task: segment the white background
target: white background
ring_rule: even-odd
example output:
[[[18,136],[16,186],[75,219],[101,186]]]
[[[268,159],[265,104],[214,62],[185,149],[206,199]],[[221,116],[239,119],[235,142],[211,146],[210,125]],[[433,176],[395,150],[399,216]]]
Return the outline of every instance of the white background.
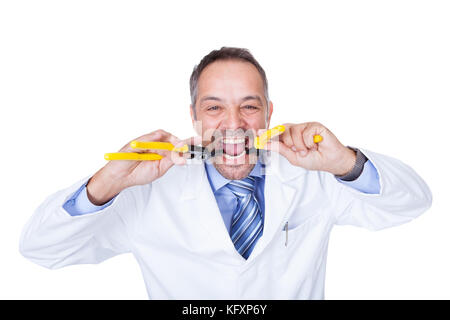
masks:
[[[190,121],[188,79],[193,68],[205,54],[224,45],[249,48],[265,69],[269,80],[269,94],[275,106],[271,126],[287,122],[319,121],[328,127],[344,144],[364,148],[398,158],[410,165],[427,181],[434,195],[433,207],[417,219],[399,227],[373,232],[353,227],[335,227],[332,233],[329,248],[326,284],[326,299],[450,299],[449,157],[448,110],[450,106],[450,9],[448,1],[227,1],[1,1],[0,6],[0,142],[1,148],[0,299],[146,299],[147,295],[139,268],[131,255],[118,256],[98,265],[73,266],[52,271],[33,264],[21,256],[18,250],[20,232],[33,211],[46,197],[96,171],[104,165],[103,153],[117,151],[128,141],[162,127],[183,139],[193,134]]]

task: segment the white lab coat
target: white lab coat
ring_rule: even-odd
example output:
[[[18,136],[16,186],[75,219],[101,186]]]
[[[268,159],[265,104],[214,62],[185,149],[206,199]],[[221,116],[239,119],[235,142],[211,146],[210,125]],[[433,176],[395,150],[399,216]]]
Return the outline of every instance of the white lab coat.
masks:
[[[268,157],[265,191],[265,216],[264,231],[247,261],[241,257],[234,248],[223,221],[207,178],[204,166],[197,163],[172,167],[164,176],[150,184],[128,188],[121,192],[109,207],[95,213],[72,217],[62,208],[65,202],[89,177],[48,197],[38,208],[21,233],[20,252],[34,263],[53,269],[75,264],[97,263],[121,253],[131,252],[141,267],[149,297],[153,299],[323,299],[326,261],[329,236],[334,225],[352,225],[376,230],[406,223],[424,212],[431,205],[432,196],[425,182],[409,167],[396,159],[361,149],[378,170],[381,188],[380,194],[365,194],[338,182],[333,175],[325,172],[311,171],[292,165],[278,153]],[[287,247],[284,226],[287,221],[289,226]]]

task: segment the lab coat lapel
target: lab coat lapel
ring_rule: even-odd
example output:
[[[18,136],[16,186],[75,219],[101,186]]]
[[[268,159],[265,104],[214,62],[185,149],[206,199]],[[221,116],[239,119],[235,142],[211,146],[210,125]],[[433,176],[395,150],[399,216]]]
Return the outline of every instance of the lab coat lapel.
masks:
[[[208,180],[204,165],[197,160],[192,160],[188,166],[188,172],[186,176],[186,185],[190,185],[190,188],[185,188],[181,197],[181,201],[192,201],[193,210],[190,210],[190,213],[206,231],[214,245],[218,248],[222,249],[236,258],[236,263],[249,263],[259,255],[274,237],[277,231],[282,230],[284,223],[288,219],[294,208],[292,206],[295,195],[303,186],[301,178],[307,171],[302,168],[290,165],[287,160],[277,153],[272,156],[266,154],[263,158],[263,162],[266,166],[266,172],[264,193],[265,199],[265,206],[264,227],[262,236],[258,241],[247,261],[238,253],[233,244],[224,223],[212,190]]]
[[[289,164],[286,159],[282,158],[280,154],[273,154],[272,156],[266,155],[264,159],[266,163],[266,173],[264,193],[265,199],[265,209],[263,234],[256,245],[248,260],[250,261],[258,256],[275,236],[276,232],[282,230],[286,221],[293,210],[293,201],[296,194],[302,187],[301,177],[306,173],[305,169],[299,167],[295,167]]]
[[[189,188],[185,188],[181,197],[182,202],[192,201],[191,207],[195,210],[189,210],[193,217],[206,232],[209,236],[214,245],[239,259],[243,259],[236,250],[232,242],[225,225],[209,182],[207,176],[204,164],[197,160],[192,160],[187,166],[188,171],[186,179],[187,179],[187,185],[192,186]],[[185,205],[190,206],[190,204]]]

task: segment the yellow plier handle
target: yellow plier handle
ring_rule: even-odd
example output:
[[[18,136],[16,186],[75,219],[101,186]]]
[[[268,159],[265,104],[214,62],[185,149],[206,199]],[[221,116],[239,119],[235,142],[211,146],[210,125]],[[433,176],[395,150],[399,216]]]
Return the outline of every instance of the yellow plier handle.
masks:
[[[138,160],[136,161],[150,160],[154,161],[155,160],[160,160],[164,157],[160,155],[155,153],[141,153],[121,152],[118,152],[114,153],[107,153],[104,155],[104,159],[107,160]]]
[[[255,137],[254,143],[254,147],[257,149],[263,149],[267,142],[272,139],[272,138],[281,134],[285,131],[285,127],[283,125],[279,125],[269,130],[265,131],[262,135]]]
[[[140,161],[147,160],[160,160],[164,157],[159,154],[155,153],[138,153],[120,152],[115,153],[106,153],[104,156],[105,160],[136,160]],[[165,142],[145,142],[133,140],[130,144],[131,147],[137,149],[142,149],[165,150],[177,152],[188,152],[188,146],[186,143],[183,147],[175,148],[173,144]]]
[[[130,143],[131,148],[146,149],[161,150],[165,150],[184,153],[188,151],[189,149],[187,144],[181,147],[177,148],[175,148],[173,144],[165,142],[147,142],[137,141],[135,140]]]

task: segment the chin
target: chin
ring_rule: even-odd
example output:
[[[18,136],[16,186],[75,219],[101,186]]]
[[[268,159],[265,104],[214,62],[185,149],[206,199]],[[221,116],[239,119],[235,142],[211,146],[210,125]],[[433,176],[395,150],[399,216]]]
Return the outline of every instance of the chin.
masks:
[[[250,156],[246,154],[246,155],[233,159],[233,158],[223,156],[218,159],[215,159],[214,166],[221,175],[227,179],[232,180],[240,180],[247,177],[255,166],[257,159],[257,157]]]
[[[255,164],[248,164],[234,165],[218,164],[214,164],[215,167],[220,174],[224,177],[229,180],[240,180],[245,178],[249,175],[253,168],[254,168]]]

